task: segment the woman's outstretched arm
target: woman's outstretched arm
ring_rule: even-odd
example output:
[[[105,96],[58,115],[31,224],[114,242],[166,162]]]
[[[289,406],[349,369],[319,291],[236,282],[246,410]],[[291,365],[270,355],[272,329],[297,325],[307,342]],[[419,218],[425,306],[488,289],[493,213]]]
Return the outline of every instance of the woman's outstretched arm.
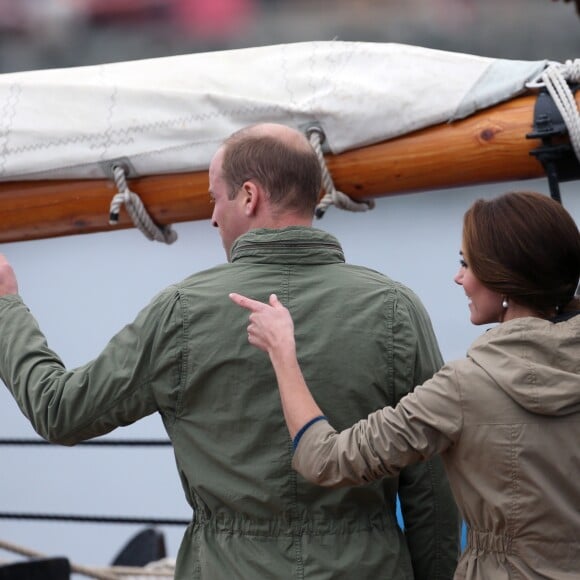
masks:
[[[294,334],[294,327],[292,319],[287,309],[280,303],[275,294],[270,295],[269,305],[232,292],[229,296],[234,303],[250,311],[248,330],[248,338],[250,343],[269,354],[277,378],[284,415],[290,435],[297,445],[297,437],[312,421],[322,417],[322,412],[314,400],[306,384],[297,359]]]

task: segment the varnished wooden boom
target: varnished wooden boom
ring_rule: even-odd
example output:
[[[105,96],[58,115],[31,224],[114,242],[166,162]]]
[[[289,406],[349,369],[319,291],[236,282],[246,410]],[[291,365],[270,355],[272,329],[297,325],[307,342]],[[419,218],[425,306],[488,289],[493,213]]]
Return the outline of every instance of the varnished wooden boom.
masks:
[[[541,141],[525,138],[532,131],[535,95],[527,95],[485,110],[455,123],[438,125],[378,144],[326,157],[328,166],[337,188],[356,199],[362,199],[469,185],[536,178],[544,175],[543,167],[530,153]],[[108,224],[110,202],[116,191],[114,182],[105,180],[44,180],[0,183],[0,243],[78,234],[134,227],[123,209],[117,227]],[[160,224],[209,219],[212,210],[209,200],[207,171],[191,173],[153,176],[129,180],[129,188],[140,196],[153,219]],[[580,106],[580,91],[575,98]]]

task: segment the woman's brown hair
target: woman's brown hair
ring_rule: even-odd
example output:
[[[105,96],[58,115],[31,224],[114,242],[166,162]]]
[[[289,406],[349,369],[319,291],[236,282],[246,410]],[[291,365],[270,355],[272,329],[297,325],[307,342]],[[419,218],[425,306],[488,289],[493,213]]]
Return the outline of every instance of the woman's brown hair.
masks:
[[[547,196],[534,192],[510,192],[490,200],[477,200],[465,214],[463,232],[463,251],[473,273],[486,287],[536,311],[542,315],[548,315],[554,311],[579,307],[579,301],[575,298],[580,276],[580,233],[574,220],[561,204]]]

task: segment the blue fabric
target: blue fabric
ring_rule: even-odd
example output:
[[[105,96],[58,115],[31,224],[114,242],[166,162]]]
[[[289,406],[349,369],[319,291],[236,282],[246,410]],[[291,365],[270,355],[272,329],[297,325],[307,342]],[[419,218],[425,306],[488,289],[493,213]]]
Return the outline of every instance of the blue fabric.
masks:
[[[309,427],[318,421],[323,420],[327,420],[327,416],[321,415],[316,417],[315,417],[306,423],[298,432],[295,436],[293,440],[293,450],[295,451],[301,438]]]

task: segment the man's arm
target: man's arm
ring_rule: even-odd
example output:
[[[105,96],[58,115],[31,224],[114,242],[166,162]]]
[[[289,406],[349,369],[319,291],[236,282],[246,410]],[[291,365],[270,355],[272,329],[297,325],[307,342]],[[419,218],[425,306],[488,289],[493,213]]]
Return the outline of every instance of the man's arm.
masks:
[[[36,321],[17,293],[18,289],[14,272],[4,257],[0,255],[0,376],[14,397],[23,413],[41,436],[53,442],[69,445],[106,433],[121,425],[126,425],[157,410],[151,384],[157,374],[171,372],[166,368],[151,372],[150,361],[156,359],[152,352],[155,338],[161,331],[168,331],[168,325],[163,326],[158,318],[153,317],[150,309],[145,309],[132,324],[127,326],[115,336],[96,359],[77,369],[67,370],[58,355],[50,349]]]
[[[399,477],[399,498],[404,521],[404,532],[411,557],[416,580],[452,579],[455,571],[460,550],[459,542],[461,521],[448,483],[441,459],[437,456],[429,460],[404,468]]]
[[[405,529],[405,533],[411,556],[416,580],[452,579],[456,567],[460,548],[460,517],[440,457],[435,458],[404,468],[399,477],[399,496]],[[397,400],[434,375],[441,367],[443,362],[429,316],[418,298],[413,293],[403,294],[395,310],[394,331],[394,377]]]

